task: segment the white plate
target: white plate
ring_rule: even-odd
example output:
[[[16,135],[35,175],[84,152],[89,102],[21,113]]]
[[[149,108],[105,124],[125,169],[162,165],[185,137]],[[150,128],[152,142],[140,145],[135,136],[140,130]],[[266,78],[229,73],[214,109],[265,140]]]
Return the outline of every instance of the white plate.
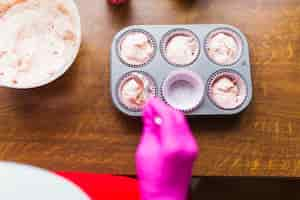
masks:
[[[7,162],[0,162],[0,199],[7,200],[89,200],[90,198],[74,184],[57,175],[56,175],[45,170],[30,166]]]

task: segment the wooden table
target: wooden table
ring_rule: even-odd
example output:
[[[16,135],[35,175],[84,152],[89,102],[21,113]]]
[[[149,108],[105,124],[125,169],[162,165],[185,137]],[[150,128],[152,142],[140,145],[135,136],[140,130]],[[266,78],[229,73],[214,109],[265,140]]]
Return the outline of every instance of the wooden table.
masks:
[[[54,170],[70,170],[131,175],[135,174],[134,161],[135,148],[139,141],[141,126],[139,119],[133,119],[125,116],[117,111],[112,104],[109,89],[109,51],[113,35],[122,28],[134,24],[165,24],[220,23],[232,24],[241,29],[247,36],[250,44],[254,84],[254,99],[249,109],[241,115],[233,118],[200,118],[191,120],[191,125],[201,147],[201,155],[195,165],[194,175],[233,176],[300,176],[300,4],[299,0],[225,0],[132,0],[130,5],[114,8],[107,5],[105,0],[76,0],[82,19],[83,41],[77,61],[70,70],[62,78],[43,88],[21,91],[6,89],[0,89],[0,160],[8,160],[27,163]]]

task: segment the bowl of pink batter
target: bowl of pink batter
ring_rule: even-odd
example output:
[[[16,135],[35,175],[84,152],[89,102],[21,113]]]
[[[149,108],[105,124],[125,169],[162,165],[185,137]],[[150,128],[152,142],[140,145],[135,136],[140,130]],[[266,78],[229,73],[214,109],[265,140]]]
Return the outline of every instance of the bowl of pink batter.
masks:
[[[23,89],[39,87],[47,84],[55,80],[61,76],[70,68],[76,57],[80,48],[81,38],[80,17],[76,6],[73,0],[11,0],[0,4],[0,29],[5,30],[0,32],[0,85],[6,87]]]

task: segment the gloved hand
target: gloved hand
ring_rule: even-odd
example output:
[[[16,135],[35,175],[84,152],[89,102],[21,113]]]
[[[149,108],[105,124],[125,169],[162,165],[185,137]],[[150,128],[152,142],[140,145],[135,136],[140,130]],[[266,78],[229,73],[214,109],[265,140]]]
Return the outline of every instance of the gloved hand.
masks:
[[[184,116],[181,112],[172,109],[156,98],[152,98],[147,104],[144,109],[143,116],[143,121],[144,125],[141,142],[138,147],[136,154],[136,165],[139,181],[142,200],[185,200],[187,197],[188,188],[192,173],[192,166],[197,156],[198,148],[195,140]]]
[[[117,5],[122,4],[127,2],[129,0],[109,0],[107,1],[114,5]]]

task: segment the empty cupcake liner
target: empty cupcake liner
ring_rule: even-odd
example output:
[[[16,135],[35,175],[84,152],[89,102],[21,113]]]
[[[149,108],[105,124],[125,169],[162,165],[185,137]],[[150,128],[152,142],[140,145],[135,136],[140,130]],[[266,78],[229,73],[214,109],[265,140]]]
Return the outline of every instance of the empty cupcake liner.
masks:
[[[223,110],[234,110],[240,108],[245,102],[248,97],[248,87],[246,82],[243,76],[239,73],[234,70],[228,69],[222,69],[212,74],[208,80],[207,87],[207,93],[210,100],[215,106]],[[234,81],[237,85],[239,90],[242,91],[242,100],[234,106],[227,106],[222,105],[218,102],[217,102],[213,96],[213,94],[212,89],[217,80],[218,81],[218,80],[223,77],[227,77]]]
[[[152,61],[156,54],[157,50],[157,45],[155,40],[153,36],[148,32],[142,29],[134,29],[124,32],[117,40],[116,51],[119,58],[122,63],[130,67],[134,68],[138,68],[143,67],[147,65]],[[145,63],[137,65],[131,64],[125,61],[122,57],[120,53],[120,46],[122,42],[122,41],[126,35],[130,34],[131,33],[142,33],[146,35],[148,39],[151,43],[153,48],[153,53],[151,57]]]
[[[200,41],[197,35],[192,31],[188,29],[183,28],[179,28],[177,29],[173,29],[169,31],[163,36],[161,41],[160,44],[160,50],[163,57],[169,64],[178,67],[186,67],[193,64],[199,57],[201,52],[201,46]],[[185,64],[180,64],[172,62],[167,56],[166,53],[166,49],[169,41],[177,35],[186,35],[194,37],[197,41],[198,47],[198,51],[195,57],[192,61]]]
[[[132,71],[125,74],[119,79],[116,89],[116,96],[120,104],[126,109],[133,112],[141,112],[142,108],[143,107],[140,107],[132,105],[133,106],[128,105],[122,100],[121,93],[121,88],[123,84],[133,76],[140,75],[146,77],[150,83],[152,85],[151,90],[153,90],[153,95],[150,96],[157,96],[158,92],[157,86],[152,76],[147,73],[143,71]]]
[[[175,109],[185,112],[191,112],[195,109],[198,108],[203,101],[205,92],[205,88],[203,80],[197,73],[187,70],[177,70],[170,73],[163,82],[160,89],[161,93],[163,99],[167,104]]]
[[[221,66],[231,66],[237,63],[241,58],[243,53],[244,45],[243,41],[240,35],[235,31],[229,28],[218,28],[212,31],[206,36],[204,48],[205,53],[209,60],[215,64]],[[209,47],[209,41],[216,35],[220,33],[224,33],[227,35],[229,35],[235,40],[239,47],[239,52],[233,62],[229,63],[219,63],[210,56],[208,51]]]

